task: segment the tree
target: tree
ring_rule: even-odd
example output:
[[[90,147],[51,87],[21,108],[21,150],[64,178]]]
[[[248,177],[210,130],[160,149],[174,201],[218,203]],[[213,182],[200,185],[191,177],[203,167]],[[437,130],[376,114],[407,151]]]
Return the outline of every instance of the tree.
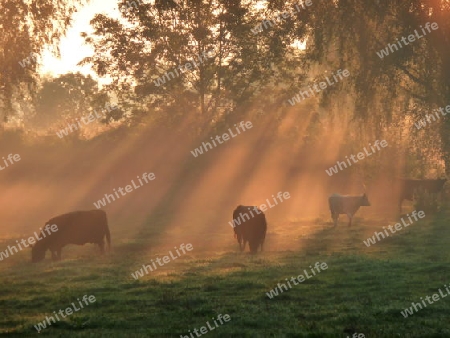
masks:
[[[83,122],[82,117],[87,121],[89,115],[93,113],[94,120],[103,123],[107,123],[112,120],[117,120],[121,118],[121,110],[116,108],[108,94],[98,89],[98,83],[89,76],[85,76],[79,73],[74,74],[64,74],[59,77],[45,80],[42,85],[36,96],[35,107],[36,112],[34,116],[30,121],[34,126],[52,130],[56,128],[58,130],[67,127],[67,124],[77,124],[77,120]]]
[[[9,118],[15,111],[14,103],[30,102],[35,91],[38,78],[36,71],[38,67],[38,56],[45,46],[49,44],[58,54],[58,39],[62,36],[69,25],[71,15],[79,5],[86,2],[85,0],[77,0],[69,2],[64,0],[38,1],[16,0],[1,0],[0,5],[0,26],[2,33],[0,40],[0,83],[0,94],[3,100],[3,121],[7,122]]]
[[[399,0],[387,1],[338,0],[334,1],[316,1],[310,8],[310,14],[294,24],[288,34],[292,34],[299,38],[305,38],[305,26],[310,27],[307,37],[307,58],[310,63],[321,63],[333,69],[348,68],[352,75],[349,79],[349,85],[342,87],[336,86],[324,92],[322,103],[330,105],[331,99],[343,94],[352,98],[354,107],[354,117],[360,119],[365,126],[364,134],[372,136],[385,132],[406,121],[412,122],[435,108],[450,105],[450,42],[448,38],[450,31],[450,3],[446,0]],[[442,117],[443,121],[440,135],[442,142],[441,153],[445,161],[448,174],[450,174],[450,118]],[[424,35],[421,28],[427,23],[436,22],[439,28],[428,32]],[[416,29],[422,37],[406,44],[401,39],[415,33]],[[434,133],[428,129],[425,138],[432,138]],[[389,48],[389,55],[381,55],[381,50]],[[418,134],[412,134],[413,140],[418,138]]]
[[[158,1],[133,7],[126,10],[126,0],[118,6],[123,9],[123,20],[114,20],[103,15],[97,15],[92,22],[96,32],[91,36],[86,36],[86,41],[95,47],[95,55],[91,58],[85,58],[84,63],[92,62],[99,76],[108,75],[113,78],[112,86],[128,99],[175,111],[178,109],[184,113],[188,107],[197,108],[203,115],[224,112],[219,109],[226,103],[229,111],[249,101],[277,76],[290,76],[285,55],[289,50],[285,43],[274,34],[255,36],[250,29],[257,23],[251,2],[232,0],[196,0],[194,1]]]
[[[90,112],[92,105],[92,97],[97,95],[98,91],[96,82],[92,78],[79,74],[64,74],[57,78],[49,79],[43,82],[42,86],[36,96],[36,113],[33,119],[33,125],[44,127],[48,127],[55,123],[65,119],[74,119],[81,116],[86,115]]]

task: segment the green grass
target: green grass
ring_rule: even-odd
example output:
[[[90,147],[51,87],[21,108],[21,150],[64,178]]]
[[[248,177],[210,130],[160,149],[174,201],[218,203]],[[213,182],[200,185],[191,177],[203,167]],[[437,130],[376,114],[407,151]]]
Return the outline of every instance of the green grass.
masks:
[[[94,246],[64,248],[62,262],[52,263],[48,258],[41,264],[29,264],[29,252],[22,252],[0,263],[1,280],[0,297],[0,334],[12,336],[36,336],[37,332],[33,326],[55,311],[69,307],[72,302],[86,294],[96,296],[96,302],[42,331],[39,335],[69,337],[177,337],[188,334],[188,330],[198,329],[218,314],[230,314],[230,321],[207,333],[207,337],[348,337],[355,332],[364,333],[366,337],[450,337],[450,297],[442,299],[405,319],[399,312],[427,295],[431,295],[450,282],[450,218],[446,213],[425,217],[425,219],[368,248],[361,242],[387,224],[380,220],[356,219],[351,229],[343,222],[335,228],[328,222],[290,223],[292,227],[285,231],[297,230],[298,250],[269,251],[254,256],[237,252],[237,246],[229,235],[229,245],[216,251],[194,246],[194,250],[137,281],[129,274],[158,254],[164,255],[168,250],[156,248],[159,237],[163,232],[164,219],[162,214],[150,219],[136,241],[120,240],[120,236],[113,237],[114,249],[108,256],[99,256]],[[267,292],[285,279],[301,274],[316,262],[327,262],[328,269],[272,299],[265,296]],[[310,235],[300,237],[304,225],[318,230]],[[156,246],[151,253],[146,251],[148,245]],[[268,245],[273,234],[269,228]]]

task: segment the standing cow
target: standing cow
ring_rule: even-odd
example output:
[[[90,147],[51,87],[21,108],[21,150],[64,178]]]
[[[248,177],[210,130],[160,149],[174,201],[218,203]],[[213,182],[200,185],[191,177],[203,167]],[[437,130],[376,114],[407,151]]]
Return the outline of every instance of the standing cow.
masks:
[[[86,243],[93,243],[98,244],[102,253],[104,252],[104,238],[105,236],[108,244],[108,251],[110,248],[110,234],[105,211],[101,210],[92,210],[88,211],[77,211],[57,216],[49,220],[46,224],[56,224],[58,229],[57,231],[39,240],[32,248],[32,262],[38,262],[44,259],[46,251],[50,249],[53,260],[61,260],[61,251],[64,246],[71,244],[83,245]]]
[[[335,194],[333,194],[328,198],[331,215],[334,222],[334,226],[338,225],[337,224],[338,220],[340,214],[347,214],[349,221],[348,226],[351,226],[353,216],[358,210],[362,206],[370,206],[370,203],[366,194],[359,196],[354,196]]]
[[[259,246],[261,246],[261,251],[263,251],[263,246],[267,230],[267,224],[265,214],[260,209],[255,206],[245,206],[239,205],[233,212],[233,219],[235,238],[237,238],[241,251],[245,250],[246,242],[249,242],[250,252],[254,254],[257,252]]]
[[[413,201],[415,193],[421,189],[427,192],[436,194],[441,192],[445,183],[446,183],[447,179],[399,179],[398,184],[400,189],[399,193],[398,204],[400,214],[402,210],[402,203],[404,199],[408,200]]]

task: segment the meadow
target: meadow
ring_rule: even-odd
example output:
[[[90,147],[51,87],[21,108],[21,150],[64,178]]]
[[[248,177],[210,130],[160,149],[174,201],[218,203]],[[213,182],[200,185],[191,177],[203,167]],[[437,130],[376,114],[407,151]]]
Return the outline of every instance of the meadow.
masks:
[[[206,337],[450,337],[450,297],[435,298],[442,289],[450,293],[450,202],[450,185],[442,179],[450,177],[450,118],[442,113],[450,101],[450,0],[335,1],[218,1],[1,0],[0,110],[0,212],[0,336],[15,337]],[[28,239],[53,219],[61,226],[60,236],[47,246],[59,252],[59,243],[81,243],[91,240],[99,245],[68,245],[62,249],[62,261],[38,260],[44,240],[32,252],[29,247],[7,256],[8,248]],[[267,228],[263,252],[240,251],[231,224],[244,207],[264,205],[267,223],[257,216],[234,230],[245,239],[260,239]],[[415,209],[427,216],[368,246],[368,238],[407,217]],[[329,209],[350,214],[360,206],[350,228],[344,215],[334,228]],[[98,218],[55,218],[71,212],[97,210]],[[110,227],[112,250],[100,255],[99,231],[108,238]],[[434,302],[413,313],[412,307],[432,296]],[[430,124],[429,117],[437,108],[443,115]],[[315,275],[310,268],[319,264],[322,270]]]
[[[170,211],[164,209],[147,219],[138,236],[127,236],[125,229],[112,231],[112,252],[103,256],[98,255],[98,248],[92,245],[66,247],[63,251],[63,261],[53,263],[49,257],[40,264],[30,264],[30,251],[23,251],[1,262],[0,333],[7,336],[36,336],[34,325],[85,295],[95,295],[96,302],[41,331],[40,335],[80,337],[179,337],[205,325],[219,314],[231,316],[231,320],[205,334],[211,337],[345,337],[361,332],[367,337],[450,337],[449,301],[446,297],[405,319],[400,312],[449,282],[450,249],[448,245],[450,215],[446,211],[431,215],[395,235],[367,248],[362,241],[392,220],[381,218],[358,218],[350,229],[343,221],[334,229],[326,214],[316,219],[294,219],[275,222],[268,217],[269,225],[265,251],[256,255],[239,252],[231,227],[220,232],[226,245],[215,249],[205,246],[217,234],[204,230],[192,233],[172,244],[193,243],[192,251],[137,280],[130,275],[153,258],[167,254],[171,247],[160,243]],[[270,300],[265,293],[290,276],[296,276],[316,262],[327,262],[328,269]]]

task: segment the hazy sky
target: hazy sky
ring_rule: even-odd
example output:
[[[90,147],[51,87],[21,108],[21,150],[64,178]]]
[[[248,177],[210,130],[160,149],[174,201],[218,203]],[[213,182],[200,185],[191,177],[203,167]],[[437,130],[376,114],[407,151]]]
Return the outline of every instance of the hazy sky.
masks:
[[[72,26],[68,29],[66,37],[62,38],[60,43],[61,55],[61,59],[55,57],[49,52],[45,52],[43,56],[43,62],[41,70],[42,73],[50,73],[54,75],[63,74],[69,72],[75,72],[79,71],[85,74],[89,72],[90,66],[81,67],[75,66],[85,57],[93,54],[93,50],[89,47],[83,44],[84,39],[80,37],[80,32],[91,32],[92,30],[89,23],[96,13],[104,13],[111,17],[119,17],[119,13],[117,4],[118,0],[91,0],[90,4],[81,9],[79,12],[75,13],[72,22]]]
[[[91,0],[89,5],[87,5],[78,12],[74,14],[72,21],[72,26],[68,29],[65,37],[61,39],[60,46],[61,54],[61,58],[57,58],[49,51],[43,52],[43,58],[40,72],[50,74],[54,76],[71,72],[80,72],[84,74],[91,74],[96,78],[95,73],[88,66],[80,67],[76,65],[84,58],[93,54],[93,49],[83,44],[84,40],[80,35],[81,32],[93,32],[89,23],[96,13],[103,13],[111,17],[119,19],[121,16],[118,7],[118,0]],[[151,2],[150,0],[146,0],[145,3]],[[263,1],[258,4],[262,6]],[[105,79],[101,81],[99,82],[105,82]]]

